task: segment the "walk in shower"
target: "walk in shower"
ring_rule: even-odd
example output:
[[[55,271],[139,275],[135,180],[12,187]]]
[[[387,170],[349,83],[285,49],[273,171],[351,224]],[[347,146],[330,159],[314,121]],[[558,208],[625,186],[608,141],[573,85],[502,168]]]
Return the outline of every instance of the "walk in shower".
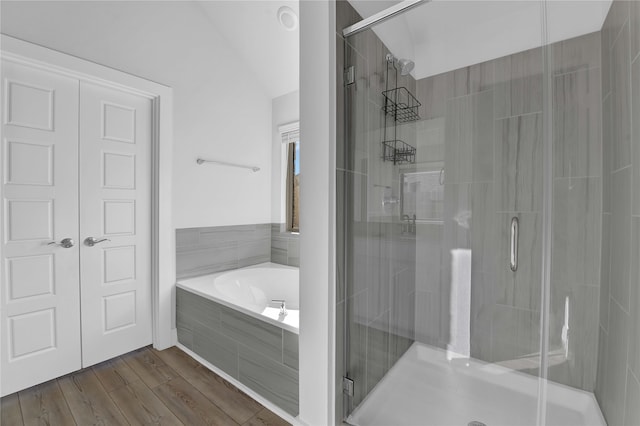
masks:
[[[336,419],[355,425],[640,425],[640,66],[640,1],[404,1],[386,9],[379,2],[337,1],[336,19],[337,81],[337,284]]]

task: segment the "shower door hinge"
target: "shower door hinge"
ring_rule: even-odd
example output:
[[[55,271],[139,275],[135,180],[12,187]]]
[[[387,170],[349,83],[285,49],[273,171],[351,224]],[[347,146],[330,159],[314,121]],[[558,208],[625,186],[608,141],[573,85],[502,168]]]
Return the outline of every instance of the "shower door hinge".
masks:
[[[355,396],[354,395],[354,381],[351,379],[347,377],[343,377],[343,393],[351,397]]]
[[[355,70],[354,66],[348,66],[344,71],[344,82],[345,86],[351,85],[351,84],[355,83]]]

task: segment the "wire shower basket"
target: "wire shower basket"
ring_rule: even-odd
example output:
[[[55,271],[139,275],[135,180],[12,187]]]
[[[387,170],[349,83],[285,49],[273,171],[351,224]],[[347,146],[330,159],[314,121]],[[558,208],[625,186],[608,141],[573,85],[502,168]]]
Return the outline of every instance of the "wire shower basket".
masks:
[[[399,87],[398,88],[387,90],[382,92],[385,99],[385,103],[383,109],[386,114],[393,116],[396,122],[407,122],[416,121],[420,119],[418,112],[418,108],[422,105],[406,87]]]
[[[382,142],[383,146],[383,157],[385,161],[392,161],[395,164],[415,163],[416,148],[400,140],[391,140]]]

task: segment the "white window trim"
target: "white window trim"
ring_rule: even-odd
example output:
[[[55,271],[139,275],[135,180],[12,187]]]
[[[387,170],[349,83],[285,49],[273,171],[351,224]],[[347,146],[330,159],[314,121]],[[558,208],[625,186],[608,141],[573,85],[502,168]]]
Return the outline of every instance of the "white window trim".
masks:
[[[299,133],[300,126],[298,121],[289,123],[278,126],[278,130],[281,138],[281,148],[280,171],[280,223],[287,223],[287,187],[286,189],[287,181],[288,151],[288,144],[290,141],[283,136],[289,133]]]

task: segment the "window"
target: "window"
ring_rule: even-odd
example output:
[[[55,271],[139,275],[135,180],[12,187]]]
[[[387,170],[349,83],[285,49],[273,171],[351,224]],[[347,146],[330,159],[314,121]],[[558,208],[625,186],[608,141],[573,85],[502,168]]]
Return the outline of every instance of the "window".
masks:
[[[300,171],[299,152],[299,141],[288,143],[287,168],[287,230],[293,232],[299,232],[299,178]]]
[[[298,123],[293,123],[289,125],[281,126],[280,131],[282,138],[283,146],[283,150],[286,154],[286,167],[285,194],[286,224],[286,228],[288,232],[299,232],[299,223],[300,169],[299,151],[300,153],[299,127]]]

